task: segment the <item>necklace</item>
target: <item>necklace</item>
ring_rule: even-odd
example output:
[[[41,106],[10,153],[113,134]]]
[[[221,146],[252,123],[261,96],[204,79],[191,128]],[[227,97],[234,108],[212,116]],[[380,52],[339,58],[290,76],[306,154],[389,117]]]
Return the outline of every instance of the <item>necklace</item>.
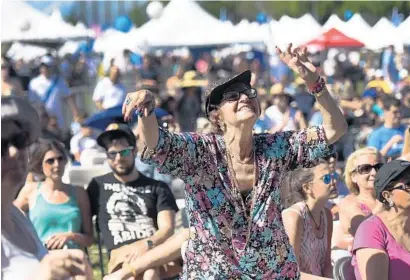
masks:
[[[232,164],[231,155],[226,145],[225,146],[226,150],[226,154],[228,166],[228,171],[229,176],[232,186],[233,195],[237,201],[239,199],[241,202],[242,210],[244,211],[248,226],[247,229],[247,233],[245,241],[245,246],[241,251],[243,252],[246,248],[250,239],[251,228],[252,224],[252,214],[253,210],[256,200],[257,195],[253,194],[251,206],[249,213],[248,212],[244,200],[241,195],[238,182],[236,178],[236,173],[234,169]],[[254,187],[256,186],[258,173],[257,172],[257,163],[256,159],[255,148],[253,148],[253,154],[252,156],[254,160],[254,180],[253,187],[248,196],[254,192],[255,192]],[[238,257],[234,247],[233,251],[237,259]],[[230,227],[233,228],[233,225]]]
[[[318,230],[321,228],[322,224],[322,210],[320,214],[320,218],[319,227],[317,224],[313,216],[307,203],[305,203],[308,211],[309,215],[314,223],[317,231]]]

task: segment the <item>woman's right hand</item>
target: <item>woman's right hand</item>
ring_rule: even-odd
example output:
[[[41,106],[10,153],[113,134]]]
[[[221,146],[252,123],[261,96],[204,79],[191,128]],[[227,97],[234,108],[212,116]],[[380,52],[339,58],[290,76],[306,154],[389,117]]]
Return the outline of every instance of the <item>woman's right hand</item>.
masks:
[[[68,250],[63,250],[51,251],[46,255],[44,257],[40,263],[40,266],[37,272],[37,280],[63,280],[68,279],[71,277],[79,276],[83,279],[91,280],[93,277],[92,271],[86,256],[84,252],[80,250],[76,249],[72,249]]]
[[[152,109],[155,107],[155,100],[154,96],[152,92],[148,90],[139,90],[139,91],[128,93],[126,98],[123,104],[122,111],[125,121],[128,121],[132,119],[132,115],[136,109],[142,112],[144,117],[147,117]]]

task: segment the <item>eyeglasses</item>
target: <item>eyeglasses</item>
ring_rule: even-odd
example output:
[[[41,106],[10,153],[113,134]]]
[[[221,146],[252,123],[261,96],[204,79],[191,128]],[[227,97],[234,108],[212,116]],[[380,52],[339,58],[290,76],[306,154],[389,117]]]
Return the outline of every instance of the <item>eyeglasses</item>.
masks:
[[[407,182],[392,188],[393,189],[389,189],[392,191],[395,190],[399,189],[397,190],[402,190],[407,192],[410,193],[410,182]]]
[[[128,147],[118,151],[114,151],[106,152],[107,156],[108,159],[113,160],[115,159],[117,154],[120,154],[121,157],[125,157],[130,155],[132,150],[135,148],[133,147]]]
[[[31,144],[30,141],[29,133],[27,132],[22,132],[17,134],[13,135],[7,139],[2,139],[1,142],[1,156],[5,156],[8,152],[8,149],[10,145],[11,145],[18,149],[19,150],[21,150],[27,147]]]
[[[57,160],[59,163],[65,160],[66,159],[62,156],[54,158],[50,158],[46,160],[45,159],[45,163],[49,165],[53,165]]]
[[[338,173],[336,172],[332,173],[330,173],[325,175],[321,178],[324,183],[326,184],[330,184],[332,180],[333,179],[337,181],[338,179],[339,181],[339,177],[340,177]]]
[[[252,88],[239,92],[236,91],[224,92],[223,95],[221,102],[221,103],[224,101],[235,101],[239,100],[240,96],[243,94],[247,96],[248,96],[249,99],[252,99],[257,97],[257,93],[256,89]]]
[[[374,168],[376,172],[384,165],[382,163],[378,163],[374,165],[368,164],[363,164],[358,166],[353,170],[361,174],[369,174],[372,170]]]

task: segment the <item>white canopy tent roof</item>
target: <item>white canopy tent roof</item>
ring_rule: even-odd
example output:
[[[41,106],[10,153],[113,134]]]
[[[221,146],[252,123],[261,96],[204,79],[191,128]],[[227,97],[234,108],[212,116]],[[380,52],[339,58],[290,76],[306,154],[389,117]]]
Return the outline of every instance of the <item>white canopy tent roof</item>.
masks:
[[[410,16],[405,20],[398,26],[398,29],[399,37],[400,35],[403,40],[403,43],[406,45],[410,45]]]
[[[194,46],[219,45],[235,43],[254,43],[263,42],[263,31],[256,34],[250,34],[246,32],[237,32],[241,29],[235,29],[231,22],[222,22],[208,13],[193,0],[172,0],[164,9],[159,19],[152,19],[134,32],[130,32],[131,40],[137,44],[146,47],[157,47]]]
[[[1,36],[2,42],[23,41],[51,42],[62,41],[69,39],[86,38],[92,35],[88,30],[80,30],[62,20],[61,15],[56,14],[52,17],[42,13],[21,0],[2,1],[1,18],[2,29],[1,30]]]
[[[326,31],[330,30],[330,29],[334,28],[343,33],[345,33],[347,28],[346,27],[346,22],[342,21],[336,14],[332,14],[323,26],[323,30]]]
[[[383,17],[372,27],[370,34],[369,41],[366,45],[367,48],[374,50],[380,49],[388,46],[393,45],[399,49],[403,48],[403,39],[400,35],[398,30],[387,18]]]
[[[287,16],[282,16],[272,30],[272,35],[274,43],[278,46],[283,48],[288,44],[292,42],[294,46],[298,46],[303,44],[317,37],[321,34],[322,29],[320,25],[314,18],[311,14],[306,14],[299,18],[294,18]]]

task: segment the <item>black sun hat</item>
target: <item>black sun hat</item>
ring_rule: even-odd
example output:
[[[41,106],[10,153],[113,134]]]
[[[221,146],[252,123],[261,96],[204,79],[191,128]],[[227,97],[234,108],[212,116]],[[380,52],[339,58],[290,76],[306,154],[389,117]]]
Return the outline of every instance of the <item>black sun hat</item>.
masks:
[[[403,160],[392,160],[381,167],[377,173],[375,179],[375,185],[376,197],[379,201],[383,202],[384,199],[382,195],[383,191],[388,190],[390,184],[399,178],[407,174],[410,174],[410,162]]]
[[[97,144],[106,149],[108,144],[111,143],[112,140],[124,137],[128,140],[128,141],[131,147],[136,145],[136,137],[128,126],[127,124],[119,123],[113,123],[108,126],[105,132],[101,133],[97,139]]]
[[[232,85],[238,83],[242,83],[250,87],[251,77],[251,70],[247,70],[233,77],[229,78],[221,79],[213,83],[208,89],[205,94],[205,113],[207,118],[209,119],[209,114],[213,108],[209,105],[213,104],[217,105],[221,102],[223,95],[224,91]]]

